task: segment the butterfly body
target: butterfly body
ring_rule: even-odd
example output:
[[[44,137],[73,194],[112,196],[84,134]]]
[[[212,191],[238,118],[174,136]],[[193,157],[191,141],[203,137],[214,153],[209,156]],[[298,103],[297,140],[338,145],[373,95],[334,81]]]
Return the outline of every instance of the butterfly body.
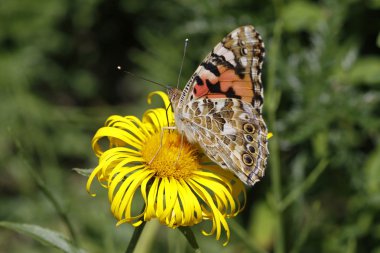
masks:
[[[236,174],[240,180],[248,185],[252,185],[264,175],[268,153],[267,142],[267,129],[262,116],[263,92],[261,81],[261,71],[264,54],[264,45],[259,35],[252,26],[244,26],[234,30],[223,39],[202,62],[190,79],[182,91],[175,88],[168,90],[175,116],[176,125],[179,132],[184,134],[189,142],[198,144],[209,158],[223,168],[230,170]]]

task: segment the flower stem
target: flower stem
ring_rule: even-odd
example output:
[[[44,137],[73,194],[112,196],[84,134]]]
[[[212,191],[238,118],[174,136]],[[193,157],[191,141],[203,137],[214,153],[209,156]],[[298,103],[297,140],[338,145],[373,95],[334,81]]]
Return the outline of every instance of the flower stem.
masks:
[[[57,199],[53,194],[46,186],[42,181],[39,177],[38,179],[37,173],[33,172],[38,187],[45,196],[53,205],[55,209],[59,216],[67,227],[71,236],[72,241],[75,246],[78,246],[78,242],[76,233],[70,219],[69,218],[66,213],[62,208]]]
[[[279,103],[281,95],[279,89],[276,89],[276,82],[277,60],[280,56],[279,53],[279,49],[281,41],[282,29],[282,23],[280,14],[282,4],[281,0],[273,0],[276,14],[278,19],[274,26],[273,38],[270,45],[268,71],[268,89],[267,93],[270,98],[267,109],[268,109],[268,119],[269,126],[274,133],[274,138],[272,138],[269,144],[270,156],[270,167],[272,183],[272,193],[274,198],[275,223],[276,231],[275,246],[274,253],[283,253],[285,248],[283,225],[283,211],[280,206],[282,202],[281,170],[280,157],[279,136],[276,127],[276,113]]]
[[[197,253],[201,253],[201,251],[199,247],[193,232],[192,231],[190,227],[186,226],[180,226],[179,229],[186,238],[190,245],[195,251]]]
[[[294,202],[313,185],[318,178],[327,167],[328,163],[329,163],[327,159],[322,159],[319,163],[312,171],[306,179],[297,187],[292,190],[287,196],[283,198],[283,200],[280,206],[283,211],[288,207]]]
[[[255,243],[251,240],[247,240],[249,237],[246,230],[238,223],[233,219],[231,219],[230,218],[229,223],[232,231],[233,229],[234,233],[246,247],[248,252],[255,253],[266,253],[266,251],[262,249],[255,245]]]
[[[19,151],[19,152],[22,158],[24,164],[26,168],[27,168],[31,175],[38,188],[53,206],[58,215],[66,226],[70,234],[72,241],[73,245],[78,246],[78,242],[76,233],[75,232],[74,227],[71,221],[59,202],[55,195],[50,191],[41,177],[36,171],[29,160],[28,157],[21,144],[17,139],[15,143]]]
[[[143,230],[146,224],[146,222],[143,222],[140,226],[136,227],[134,231],[131,239],[127,248],[125,252],[128,253],[133,253],[134,250],[140,237]]]
[[[42,193],[50,202],[53,206],[58,215],[66,226],[69,231],[71,237],[72,243],[76,246],[78,246],[78,241],[77,236],[75,232],[74,227],[66,213],[61,206],[58,200],[51,191],[50,191],[41,177],[36,171],[32,165],[28,155],[27,154],[21,143],[17,138],[13,138],[18,149],[19,154],[23,162],[30,173],[36,184],[38,188]]]

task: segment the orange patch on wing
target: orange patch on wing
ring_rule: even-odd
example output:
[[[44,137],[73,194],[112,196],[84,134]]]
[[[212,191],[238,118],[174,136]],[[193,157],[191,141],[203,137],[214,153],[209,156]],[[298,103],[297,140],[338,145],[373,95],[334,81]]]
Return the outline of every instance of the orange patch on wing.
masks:
[[[252,84],[252,82],[249,76],[250,75],[245,75],[243,79],[242,79],[237,75],[236,75],[235,71],[230,69],[223,72],[219,78],[219,81],[221,85],[221,90],[222,92],[226,92],[230,89],[232,89],[236,96],[240,96],[243,100],[249,103],[251,103],[254,94]]]
[[[194,86],[194,96],[198,98],[201,97],[205,96],[206,94],[210,94],[210,91],[206,83],[207,80],[209,83],[217,85],[219,78],[217,77],[209,71],[205,70],[204,70],[201,75],[198,76],[201,78],[203,84],[201,85],[197,83]]]
[[[225,94],[221,93],[212,93],[206,96],[208,98],[227,98],[227,96]]]
[[[206,84],[205,85],[205,81],[204,79],[204,83],[203,85],[195,84],[194,87],[194,93],[193,91],[194,97],[198,98],[203,96],[207,94],[208,92],[209,94],[209,90]]]
[[[254,94],[252,86],[252,82],[249,75],[245,75],[243,79],[238,76],[233,69],[229,69],[223,66],[218,66],[219,73],[221,73],[219,77],[215,75],[209,71],[204,70],[199,76],[203,84],[195,83],[194,88],[194,93],[193,93],[196,98],[204,97],[211,98],[226,98],[232,95],[239,96],[242,100],[246,102],[251,103]],[[211,92],[208,86],[207,87],[207,82],[213,85],[220,85],[220,92]],[[231,90],[234,92],[231,94]]]

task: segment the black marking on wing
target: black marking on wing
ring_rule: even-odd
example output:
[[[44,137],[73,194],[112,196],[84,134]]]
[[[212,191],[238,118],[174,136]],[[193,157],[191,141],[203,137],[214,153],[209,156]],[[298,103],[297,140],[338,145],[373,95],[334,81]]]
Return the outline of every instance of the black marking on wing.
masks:
[[[214,74],[215,76],[219,77],[220,75],[220,73],[216,65],[212,63],[208,62],[204,62],[200,64],[202,65],[200,66],[202,66],[207,70]]]
[[[238,95],[236,95],[236,94],[232,87],[231,87],[225,92],[227,93],[225,93],[228,98],[234,98],[241,99],[242,97]]]
[[[245,73],[245,67],[240,64],[242,63],[238,62],[237,63],[237,64],[235,68],[235,72],[239,77],[240,79],[244,79]]]
[[[204,83],[203,80],[198,76],[200,75],[196,75],[195,78],[196,83],[201,86],[205,84]]]
[[[219,65],[220,65],[224,66],[229,69],[233,69],[234,67],[230,62],[226,60],[226,59],[223,55],[219,55],[215,54],[212,50],[211,55],[212,61]]]
[[[212,93],[222,93],[220,83],[218,82],[214,84],[212,83],[207,79],[206,80],[206,84],[211,94]]]
[[[256,106],[255,105],[256,100],[257,101],[259,102],[259,106],[261,107],[263,103],[263,98],[261,94],[258,94],[256,92],[252,98],[252,105]]]

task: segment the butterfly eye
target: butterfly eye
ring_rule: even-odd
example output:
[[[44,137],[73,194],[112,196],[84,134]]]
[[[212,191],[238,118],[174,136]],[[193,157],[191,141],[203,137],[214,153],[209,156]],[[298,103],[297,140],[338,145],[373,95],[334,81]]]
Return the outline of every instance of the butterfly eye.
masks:
[[[248,165],[249,166],[253,164],[253,161],[252,157],[248,154],[243,154],[243,156],[242,156],[244,164]]]

